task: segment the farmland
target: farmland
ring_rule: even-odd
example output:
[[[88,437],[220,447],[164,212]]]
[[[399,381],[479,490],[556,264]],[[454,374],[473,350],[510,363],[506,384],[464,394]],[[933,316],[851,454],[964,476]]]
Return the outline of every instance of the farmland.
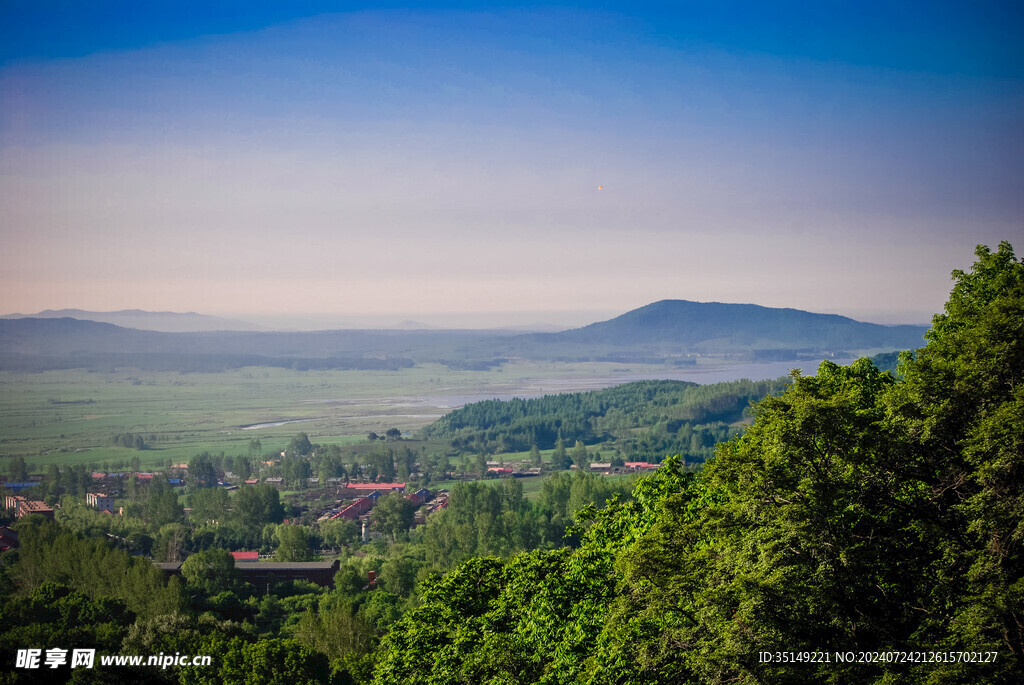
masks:
[[[456,371],[434,363],[396,371],[366,370],[297,371],[279,368],[253,367],[215,373],[154,372],[128,368],[102,373],[68,369],[35,373],[0,372],[0,458],[23,456],[31,468],[59,464],[126,462],[136,455],[146,467],[186,460],[201,451],[243,454],[251,438],[259,437],[265,450],[283,448],[300,429],[321,444],[348,444],[365,442],[366,433],[394,427],[414,432],[445,413],[468,402],[496,397],[529,396],[600,388],[641,377],[687,376],[677,371],[668,373],[664,365],[592,363],[521,362],[483,371]],[[136,450],[112,445],[111,436],[128,432],[143,436],[148,449]],[[716,372],[720,367],[702,365],[685,373]]]

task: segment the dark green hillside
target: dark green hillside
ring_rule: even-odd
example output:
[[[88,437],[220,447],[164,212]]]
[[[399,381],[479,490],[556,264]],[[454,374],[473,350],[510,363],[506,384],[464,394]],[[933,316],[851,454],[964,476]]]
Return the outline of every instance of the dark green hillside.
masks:
[[[609,443],[627,455],[664,453],[669,448],[699,460],[718,440],[729,436],[728,424],[744,419],[752,402],[782,391],[788,383],[787,378],[771,381],[738,381],[703,386],[681,381],[639,381],[591,392],[554,395],[531,399],[495,400],[473,403],[446,415],[423,430],[426,437],[448,439],[457,450],[512,452],[529,450],[534,445],[542,449],[554,448],[559,439],[570,446],[578,440],[586,444]],[[713,427],[713,435],[703,435]]]

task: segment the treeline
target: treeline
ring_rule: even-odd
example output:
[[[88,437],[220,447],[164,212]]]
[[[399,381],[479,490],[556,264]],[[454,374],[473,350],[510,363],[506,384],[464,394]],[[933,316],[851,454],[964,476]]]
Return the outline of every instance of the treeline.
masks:
[[[456,451],[497,453],[556,448],[559,441],[570,444],[580,441],[588,445],[609,443],[624,456],[682,454],[690,460],[701,461],[711,454],[714,444],[731,436],[729,425],[749,417],[750,405],[768,395],[780,393],[788,384],[788,378],[765,381],[744,380],[710,385],[701,385],[680,381],[640,381],[591,392],[551,395],[535,399],[490,400],[467,405],[446,415],[423,430],[424,437],[448,439]]]
[[[303,371],[314,370],[395,370],[412,367],[415,363],[412,359],[400,357],[299,357],[234,354],[172,353],[104,353],[98,352],[61,355],[12,353],[0,355],[0,370],[15,372],[40,372],[48,370],[81,369],[102,372],[128,367],[146,371],[175,371],[185,373],[214,373],[253,366],[272,367]]]
[[[609,684],[817,682],[1018,683],[1024,674],[1024,550],[1024,267],[1005,242],[996,254],[980,246],[973,271],[960,273],[944,314],[936,316],[925,347],[901,359],[899,379],[862,359],[845,368],[823,361],[815,377],[797,377],[784,394],[760,402],[755,423],[742,436],[725,444],[699,473],[682,473],[676,458],[635,488],[632,500],[582,514],[589,520],[579,549],[537,550],[508,559],[476,558],[422,585],[423,602],[392,626],[379,651],[373,683],[602,683]],[[763,654],[829,656],[765,660]],[[837,653],[869,656],[842,660]]]
[[[537,503],[524,498],[520,480],[460,483],[452,487],[448,508],[430,517],[426,525],[410,530],[414,506],[399,494],[383,496],[372,512],[372,529],[381,535],[368,544],[360,544],[357,523],[347,520],[324,521],[312,526],[281,522],[289,513],[273,488],[265,485],[245,486],[232,496],[223,488],[196,487],[189,496],[191,511],[187,517],[175,493],[159,481],[131,486],[124,516],[106,516],[66,496],[53,523],[31,516],[17,523],[22,549],[4,554],[0,569],[0,655],[14,663],[16,650],[46,646],[96,649],[99,654],[208,654],[214,661],[212,668],[118,669],[118,678],[163,683],[251,682],[282,683],[328,682],[343,685],[369,682],[382,636],[407,612],[420,603],[419,584],[480,554],[508,558],[527,550],[575,544],[573,508],[599,505],[630,486],[580,471],[556,474],[545,484]],[[229,551],[240,546],[273,554],[275,561],[308,561],[324,546],[340,550],[340,567],[331,590],[295,580],[255,587],[241,580]],[[152,554],[154,561],[182,561],[180,577],[167,578],[146,559],[131,554]],[[75,681],[75,671],[65,666],[47,674],[46,682]],[[9,682],[32,682],[37,672],[21,669],[10,673]]]
[[[143,436],[139,434],[135,434],[128,432],[111,435],[110,443],[115,446],[125,447],[140,450],[148,449],[148,446]]]

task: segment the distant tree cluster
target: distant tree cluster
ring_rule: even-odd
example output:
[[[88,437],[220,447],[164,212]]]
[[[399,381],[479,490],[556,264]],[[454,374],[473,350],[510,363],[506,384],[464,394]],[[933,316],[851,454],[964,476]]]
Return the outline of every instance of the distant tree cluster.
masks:
[[[148,449],[148,445],[142,435],[126,432],[124,433],[116,434],[111,437],[110,441],[112,445],[140,450]]]
[[[573,457],[563,458],[561,445],[614,443],[614,448],[627,455],[658,459],[667,454],[680,453],[690,461],[702,461],[713,454],[714,445],[739,433],[730,425],[748,418],[751,404],[767,395],[780,393],[789,383],[788,379],[756,382],[745,380],[703,386],[681,381],[639,381],[592,392],[552,395],[534,399],[490,400],[471,404],[448,414],[424,429],[423,436],[448,439],[455,450],[480,453],[501,453],[556,448],[553,469],[567,468]]]

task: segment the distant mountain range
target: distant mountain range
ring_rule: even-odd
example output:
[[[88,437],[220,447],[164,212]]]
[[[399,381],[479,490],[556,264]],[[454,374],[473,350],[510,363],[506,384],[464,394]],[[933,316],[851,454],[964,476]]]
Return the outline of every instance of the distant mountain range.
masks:
[[[749,304],[708,303],[683,300],[662,300],[631,311],[610,320],[555,334],[551,339],[568,343],[611,345],[678,345],[696,352],[712,352],[735,347],[774,349],[783,348],[821,350],[885,348],[893,347],[903,349],[921,346],[926,327],[915,325],[886,326],[856,321],[839,315],[821,314],[786,308],[772,308]]]
[[[3,316],[0,319],[45,318],[69,318],[107,323],[126,328],[165,332],[191,332],[228,330],[233,331],[260,331],[269,330],[264,327],[248,322],[194,313],[154,312],[136,309],[105,312],[100,312],[77,309],[62,309],[60,310],[47,310],[34,314],[26,315],[17,313]]]
[[[215,371],[246,366],[281,366],[300,369],[345,368],[398,368],[424,362],[439,362],[465,369],[492,367],[510,358],[545,360],[688,364],[695,355],[717,355],[737,361],[781,361],[911,349],[922,346],[926,326],[888,326],[859,322],[840,316],[750,305],[664,300],[588,326],[563,332],[518,334],[505,330],[347,330],[300,332],[268,332],[224,329],[186,332],[163,332],[71,317],[0,318],[0,369],[29,370],[81,367],[107,369],[124,366],[158,370]],[[200,315],[116,311],[128,319],[170,322],[177,315],[195,323]],[[205,323],[226,321],[212,317],[201,317]]]

